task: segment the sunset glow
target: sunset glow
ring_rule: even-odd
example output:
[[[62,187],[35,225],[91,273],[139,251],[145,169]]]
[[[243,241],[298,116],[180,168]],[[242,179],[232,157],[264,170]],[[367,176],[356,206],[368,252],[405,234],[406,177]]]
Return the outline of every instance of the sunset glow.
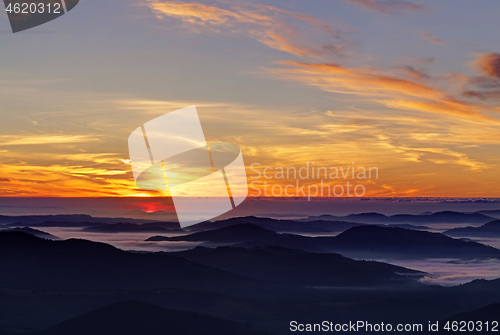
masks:
[[[498,185],[500,135],[500,54],[498,36],[489,17],[495,1],[486,1],[468,25],[481,24],[483,33],[470,32],[460,19],[462,13],[471,12],[469,1],[456,1],[452,13],[444,2],[422,1],[393,1],[394,6],[386,6],[384,1],[345,0],[324,2],[312,8],[306,3],[223,1],[184,2],[148,0],[135,1],[102,4],[99,13],[114,14],[105,20],[81,10],[74,14],[71,26],[63,20],[52,23],[76,30],[91,23],[97,28],[75,43],[64,36],[46,34],[37,68],[23,68],[21,60],[35,41],[37,35],[26,33],[16,49],[2,51],[0,163],[0,196],[31,197],[147,197],[170,196],[169,191],[143,191],[134,184],[127,147],[127,137],[138,126],[157,116],[191,105],[196,105],[208,141],[233,143],[241,148],[245,160],[251,196],[277,185],[297,195],[297,178],[264,178],[264,169],[299,169],[307,164],[328,168],[377,167],[378,178],[334,178],[310,177],[306,183],[314,188],[349,183],[363,186],[365,196],[388,197],[500,197]],[[74,67],[60,56],[71,52]],[[120,66],[133,59],[136,68]],[[98,5],[85,2],[89,9]],[[7,41],[15,36],[1,35]]]

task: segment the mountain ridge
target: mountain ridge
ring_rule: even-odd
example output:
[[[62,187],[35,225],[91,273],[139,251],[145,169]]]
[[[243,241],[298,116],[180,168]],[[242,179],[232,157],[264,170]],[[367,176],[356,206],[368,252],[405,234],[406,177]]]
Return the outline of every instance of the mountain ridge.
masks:
[[[146,241],[180,241],[203,242],[208,245],[229,245],[245,247],[257,246],[261,247],[274,245],[288,248],[305,250],[311,252],[323,252],[338,253],[353,258],[367,258],[372,259],[380,256],[399,258],[411,257],[424,258],[500,258],[500,250],[476,242],[458,240],[439,233],[412,230],[394,227],[383,227],[375,225],[364,225],[351,228],[333,237],[310,237],[286,233],[280,234],[270,230],[250,224],[239,224],[231,226],[203,232],[198,232],[186,235],[171,237],[153,236]]]
[[[472,226],[461,228],[455,228],[445,231],[444,234],[450,236],[458,236],[465,237],[469,236],[472,237],[500,237],[500,220],[494,220],[483,225],[479,227],[472,227]]]

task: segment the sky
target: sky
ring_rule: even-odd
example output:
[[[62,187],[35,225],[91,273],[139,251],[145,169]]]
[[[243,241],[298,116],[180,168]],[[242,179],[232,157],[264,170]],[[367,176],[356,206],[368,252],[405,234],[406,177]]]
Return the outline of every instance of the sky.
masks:
[[[59,19],[13,35],[5,12],[0,13],[0,197],[41,197],[160,196],[164,193],[140,190],[133,181],[126,139],[137,127],[158,116],[195,104],[208,142],[228,142],[240,146],[254,194],[264,191],[264,185],[294,186],[297,178],[275,175],[281,169],[313,166],[330,169],[376,168],[379,173],[370,177],[312,177],[299,181],[308,185],[341,184],[363,185],[365,197],[499,197],[500,95],[500,42],[499,29],[500,3],[496,0],[473,1],[469,0],[396,0],[235,1],[81,0],[76,8]]]

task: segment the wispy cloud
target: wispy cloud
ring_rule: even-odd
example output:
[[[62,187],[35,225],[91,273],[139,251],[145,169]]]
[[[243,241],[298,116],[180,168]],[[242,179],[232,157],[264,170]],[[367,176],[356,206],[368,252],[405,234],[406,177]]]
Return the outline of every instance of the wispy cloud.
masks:
[[[441,87],[433,87],[420,81],[401,78],[392,73],[378,71],[368,67],[358,68],[348,68],[332,63],[311,63],[292,61],[284,61],[279,63],[284,67],[264,69],[269,73],[283,80],[294,81],[317,87],[328,92],[362,96],[371,101],[392,108],[447,114],[470,119],[482,120],[488,122],[499,123],[499,120],[481,112],[492,108],[461,100],[453,96]],[[418,73],[418,79],[422,79],[422,73]]]
[[[467,98],[479,99],[485,102],[493,101],[497,105],[496,101],[500,100],[500,53],[491,52],[487,53],[478,54],[476,58],[472,63],[473,66],[480,74],[471,78],[466,78],[464,85],[465,89],[462,95]]]
[[[466,154],[448,149],[449,148],[417,148],[401,147],[399,148],[405,151],[418,153],[435,154],[435,156],[429,155],[426,159],[431,162],[438,164],[454,164],[463,166],[472,171],[481,171],[488,168],[492,167],[492,166],[476,160],[469,158]],[[421,159],[423,157],[420,155],[417,156]]]
[[[407,80],[383,73],[367,67],[363,68],[349,68],[333,63],[309,63],[293,61],[283,61],[278,63],[286,67],[276,68],[267,68],[266,70],[270,73],[283,77],[283,78],[305,83],[322,88],[323,90],[338,93],[366,95],[364,94],[387,96],[387,92],[402,93],[406,95],[430,98],[437,98],[441,93],[437,90],[425,85]]]
[[[132,130],[156,116],[194,104],[198,107],[207,140],[235,143],[241,148],[248,166],[255,162],[265,167],[300,167],[313,160],[319,166],[363,165],[380,167],[381,179],[371,182],[366,195],[390,195],[453,196],[500,194],[496,185],[498,160],[493,153],[500,144],[497,100],[500,96],[498,53],[479,54],[473,64],[476,74],[473,78],[459,73],[439,73],[439,69],[457,69],[459,56],[441,47],[435,58],[429,53],[437,48],[418,42],[419,52],[400,59],[400,50],[411,51],[404,38],[414,43],[415,31],[394,17],[384,17],[391,21],[390,33],[378,41],[376,33],[388,27],[383,20],[351,21],[358,30],[336,23],[335,1],[326,2],[324,7],[309,9],[302,4],[282,3],[284,8],[306,8],[307,14],[254,2],[231,0],[136,0],[143,4],[151,25],[162,28],[175,26],[188,33],[212,34],[254,45],[253,51],[268,51],[274,56],[302,61],[282,61],[275,67],[265,63],[265,75],[328,92],[308,94],[288,100],[281,89],[275,86],[263,93],[272,97],[259,100],[260,106],[250,106],[236,103],[261,93],[251,80],[243,100],[238,96],[228,96],[224,86],[214,88],[210,101],[183,101],[179,92],[169,91],[167,100],[165,91],[154,89],[155,80],[134,93],[129,93],[82,92],[53,90],[44,82],[21,83],[13,79],[1,82],[6,115],[16,114],[17,126],[5,127],[0,139],[0,169],[2,173],[1,195],[116,196],[161,195],[156,192],[138,191],[130,170],[126,139]],[[340,4],[358,11],[368,10],[383,15],[424,12],[428,9],[416,1],[346,0]],[[197,47],[194,42],[179,38],[175,48]],[[431,43],[447,45],[433,34],[419,35]],[[194,98],[207,95],[204,84],[189,95]],[[254,66],[256,57],[249,62],[244,58],[236,71]],[[209,67],[212,59],[201,52],[197,61]],[[235,67],[227,66],[220,73],[224,76],[235,71]],[[441,35],[438,26],[424,28]],[[231,80],[222,80],[220,85],[232,85]],[[153,31],[155,38],[161,37],[162,31]],[[449,31],[443,30],[443,36],[454,36]],[[174,82],[179,78],[174,73],[170,80]],[[27,91],[32,99],[25,104]],[[383,57],[375,54],[383,48]],[[236,57],[238,50],[226,57]],[[162,58],[156,66],[165,65]],[[359,39],[370,38],[369,44]]]
[[[203,28],[215,33],[238,35],[243,34],[273,49],[283,51],[301,57],[320,58],[342,53],[346,46],[346,42],[342,35],[342,31],[315,18],[299,13],[267,5],[246,3],[233,3],[220,0],[217,5],[210,5],[195,3],[168,1],[149,0],[145,3],[154,13],[159,20],[168,17],[176,18],[187,24],[189,28]],[[301,33],[305,30],[314,30],[314,39]],[[321,37],[329,43],[320,43]],[[300,30],[294,26],[301,26]]]
[[[429,33],[419,32],[418,31],[418,36],[434,45],[439,45],[445,42],[444,41],[444,40],[439,38],[434,35]]]
[[[424,68],[417,67],[413,65],[407,65],[396,68],[396,71],[398,71],[405,76],[417,81],[425,81],[431,79],[431,77]]]
[[[500,53],[491,52],[487,53],[479,54],[477,58],[474,63],[477,68],[486,75],[492,77],[496,79],[500,79]]]
[[[40,145],[57,144],[76,143],[80,143],[94,141],[99,140],[96,137],[88,135],[58,135],[46,134],[44,135],[4,135],[0,136],[0,146],[7,146],[30,145]]]
[[[380,13],[393,15],[413,11],[427,11],[427,8],[425,6],[412,2],[401,0],[347,0],[351,3],[354,3],[363,6],[365,9],[378,12]]]
[[[5,186],[0,186],[0,196],[42,196],[46,197],[61,196],[132,196],[149,192],[137,190],[128,167],[117,159],[104,162],[102,158],[94,162],[88,161],[81,165],[75,164],[55,154],[50,160],[39,160],[35,153],[17,156],[24,161],[12,164],[0,164],[1,171],[8,177],[9,183]]]
[[[484,122],[500,124],[500,120],[481,113],[478,107],[462,101],[457,101],[444,98],[432,101],[408,100],[392,100],[380,101],[383,103],[392,108],[434,113],[442,113],[456,116],[469,119],[473,119]]]

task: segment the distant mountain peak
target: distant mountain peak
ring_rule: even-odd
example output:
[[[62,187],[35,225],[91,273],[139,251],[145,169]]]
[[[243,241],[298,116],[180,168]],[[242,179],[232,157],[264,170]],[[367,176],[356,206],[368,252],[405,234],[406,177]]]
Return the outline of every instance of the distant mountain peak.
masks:
[[[55,240],[59,240],[60,238],[49,233],[39,230],[28,227],[14,227],[16,228],[11,228],[3,230],[0,230],[0,232],[20,232],[30,234],[41,238]]]
[[[489,222],[483,225],[482,227],[496,227],[500,228],[500,220],[495,220],[490,222]]]

